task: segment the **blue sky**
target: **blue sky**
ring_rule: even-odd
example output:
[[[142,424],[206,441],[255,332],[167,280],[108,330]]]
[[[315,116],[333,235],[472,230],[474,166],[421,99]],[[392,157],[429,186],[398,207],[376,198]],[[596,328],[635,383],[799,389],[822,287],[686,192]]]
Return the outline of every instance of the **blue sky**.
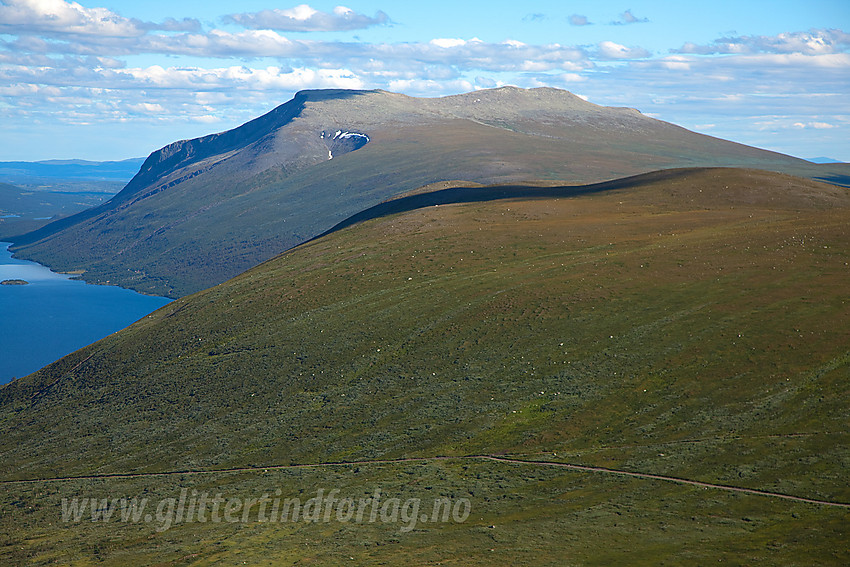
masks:
[[[441,1],[419,2],[363,1],[298,3],[267,0],[122,1],[0,0],[0,161],[77,158],[101,160],[143,156],[172,141],[232,128],[289,100],[296,91],[308,88],[380,88],[417,96],[441,96],[508,84],[524,87],[549,86],[567,89],[597,104],[634,107],[651,116],[704,133],[802,157],[828,156],[850,162],[850,3],[846,0],[774,1],[694,1],[558,2]]]

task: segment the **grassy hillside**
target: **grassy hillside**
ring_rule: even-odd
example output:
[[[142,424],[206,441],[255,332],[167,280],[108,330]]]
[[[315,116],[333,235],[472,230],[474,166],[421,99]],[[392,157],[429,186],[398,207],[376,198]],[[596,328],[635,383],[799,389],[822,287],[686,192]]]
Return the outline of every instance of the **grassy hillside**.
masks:
[[[443,193],[442,204],[416,200],[303,245],[216,287],[176,301],[128,328],[0,390],[2,557],[9,562],[90,564],[370,564],[505,564],[523,565],[704,563],[841,564],[848,562],[848,509],[665,481],[559,468],[558,462],[653,474],[842,503],[850,502],[846,473],[850,460],[850,312],[845,291],[850,260],[849,191],[794,177],[749,170],[703,169],[659,172],[605,185],[551,188],[493,187],[497,200],[482,200],[478,188]],[[397,498],[468,498],[473,511],[464,522],[429,523],[404,531],[400,523],[184,523],[160,532],[152,523],[58,523],[61,497],[178,496],[182,489],[255,497],[267,492],[312,496],[321,487],[360,497],[378,487]],[[189,471],[197,473],[15,484],[7,481],[76,475]],[[519,464],[468,457],[491,454],[540,463]]]
[[[555,89],[502,88],[437,99],[418,99],[381,91],[305,91],[273,111],[231,131],[169,145],[151,155],[128,186],[107,204],[17,238],[13,250],[21,257],[33,259],[62,271],[83,271],[86,281],[115,283],[144,292],[178,297],[214,285],[317,235],[358,211],[427,184],[454,179],[487,184],[527,182],[531,180],[589,183],[665,168],[696,166],[741,166],[783,171],[809,176],[827,172],[803,160],[702,135],[643,115],[632,109],[602,107]],[[369,136],[370,141],[358,150],[340,154],[331,139],[344,130]]]

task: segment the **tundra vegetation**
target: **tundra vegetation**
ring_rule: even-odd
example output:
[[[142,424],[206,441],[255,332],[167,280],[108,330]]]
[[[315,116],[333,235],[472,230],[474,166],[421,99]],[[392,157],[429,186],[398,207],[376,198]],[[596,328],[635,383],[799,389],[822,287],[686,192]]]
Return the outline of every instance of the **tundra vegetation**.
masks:
[[[303,244],[217,286],[179,299],[133,325],[0,390],[0,563],[29,565],[436,564],[498,565],[633,564],[848,564],[850,531],[848,504],[850,319],[846,284],[850,260],[849,195],[847,189],[788,175],[741,169],[685,169],[646,174],[603,186],[493,186],[489,201],[474,186],[387,210]],[[402,522],[181,522],[159,531],[155,522],[61,522],[62,499],[140,497],[162,502],[186,490],[247,498],[275,492],[309,499],[319,487],[357,498],[380,491],[400,499],[469,498],[472,513],[462,522],[420,523],[408,531]],[[559,467],[558,462],[763,491],[758,494],[649,478]],[[778,493],[822,502],[788,500]]]

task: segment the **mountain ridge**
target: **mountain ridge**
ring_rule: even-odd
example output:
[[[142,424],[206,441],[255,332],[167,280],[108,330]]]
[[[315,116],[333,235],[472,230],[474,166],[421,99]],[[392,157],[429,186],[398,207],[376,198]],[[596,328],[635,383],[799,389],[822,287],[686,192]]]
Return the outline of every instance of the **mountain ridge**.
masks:
[[[546,180],[573,183],[597,182],[663,168],[718,165],[752,167],[793,172],[813,166],[803,160],[702,135],[640,114],[635,109],[602,107],[559,89],[506,87],[431,99],[421,99],[384,91],[306,90],[268,113],[230,131],[170,144],[150,155],[132,181],[108,203],[14,239],[14,253],[64,271],[82,271],[86,281],[115,283],[141,291],[176,297],[213,285],[320,233],[356,212],[421,186],[450,179],[487,184]],[[335,132],[349,132],[370,140],[364,145],[338,148],[330,146]]]

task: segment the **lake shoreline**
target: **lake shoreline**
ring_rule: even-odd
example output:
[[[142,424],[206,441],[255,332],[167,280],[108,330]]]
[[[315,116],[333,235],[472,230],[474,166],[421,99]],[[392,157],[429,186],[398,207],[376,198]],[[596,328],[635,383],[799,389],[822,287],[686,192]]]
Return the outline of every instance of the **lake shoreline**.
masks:
[[[0,307],[4,324],[0,326],[0,385],[29,374],[73,352],[122,329],[172,301],[170,298],[140,293],[112,284],[101,285],[79,280],[79,275],[55,272],[36,262],[14,258],[9,250],[10,242],[0,242]]]

